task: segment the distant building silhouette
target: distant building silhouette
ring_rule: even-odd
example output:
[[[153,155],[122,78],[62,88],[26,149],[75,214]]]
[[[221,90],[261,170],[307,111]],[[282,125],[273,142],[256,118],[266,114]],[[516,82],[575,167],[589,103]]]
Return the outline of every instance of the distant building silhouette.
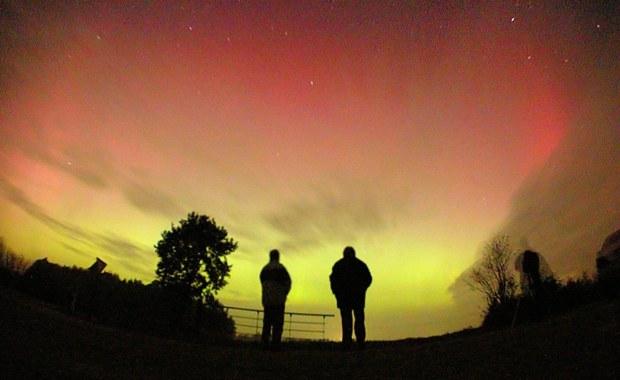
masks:
[[[106,263],[99,258],[97,256],[95,263],[89,267],[89,271],[93,273],[98,274],[102,272],[107,265],[107,263]]]

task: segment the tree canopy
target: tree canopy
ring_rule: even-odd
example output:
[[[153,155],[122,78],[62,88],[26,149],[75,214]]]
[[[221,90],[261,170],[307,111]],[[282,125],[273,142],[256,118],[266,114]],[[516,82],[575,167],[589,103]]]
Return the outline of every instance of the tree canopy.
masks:
[[[229,276],[231,266],[227,261],[227,256],[237,248],[237,243],[231,238],[223,227],[218,226],[212,218],[192,212],[185,219],[181,220],[179,226],[171,225],[171,229],[162,232],[162,238],[155,247],[160,260],[156,269],[157,280],[161,285],[184,295],[189,296],[198,301],[209,303],[214,300],[214,295],[227,283],[225,278]]]

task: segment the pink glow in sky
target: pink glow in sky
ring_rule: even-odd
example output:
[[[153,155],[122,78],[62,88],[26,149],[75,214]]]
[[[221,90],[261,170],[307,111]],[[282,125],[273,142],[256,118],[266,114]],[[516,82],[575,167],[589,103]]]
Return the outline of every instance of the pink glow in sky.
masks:
[[[612,183],[618,176],[618,8],[601,2],[556,5],[552,2],[421,2],[366,5],[347,2],[223,2],[57,2],[8,1],[2,4],[0,188],[0,234],[11,248],[32,260],[43,257],[64,265],[89,266],[97,255],[122,277],[152,281],[157,260],[153,247],[162,231],[194,211],[212,216],[240,245],[230,259],[233,266],[228,286],[217,296],[226,305],[260,308],[259,272],[271,248],[279,248],[294,281],[287,308],[294,311],[335,313],[335,302],[329,290],[328,274],[346,245],[353,245],[376,278],[368,294],[368,339],[391,339],[444,333],[479,323],[478,305],[464,307],[455,296],[455,281],[477,260],[482,243],[501,230],[514,231],[513,241],[546,242],[545,214],[535,216],[540,228],[528,232],[526,219],[537,190],[550,189],[579,165],[580,173],[600,173],[591,178],[603,192],[578,193],[577,204],[602,204],[611,211],[588,223],[597,225],[582,253],[593,257],[600,240],[620,223]],[[563,276],[593,269],[593,262],[571,255],[567,266],[550,257]],[[608,153],[587,161],[588,153],[577,155],[580,138]],[[550,256],[559,257],[554,247],[569,247],[581,235],[572,230],[569,240],[545,246]],[[535,208],[555,202],[553,195],[544,193]],[[567,223],[571,225],[588,213],[585,205]],[[328,333],[338,338],[338,322]],[[566,164],[563,155],[573,158],[576,165]]]

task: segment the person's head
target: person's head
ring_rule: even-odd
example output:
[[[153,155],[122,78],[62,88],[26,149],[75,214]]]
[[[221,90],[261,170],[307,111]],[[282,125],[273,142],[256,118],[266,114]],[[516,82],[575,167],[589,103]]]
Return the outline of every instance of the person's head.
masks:
[[[348,246],[344,248],[343,254],[344,258],[351,258],[355,257],[355,251],[353,247],[349,246]]]
[[[280,254],[278,250],[276,249],[274,249],[270,251],[270,261],[279,261]]]

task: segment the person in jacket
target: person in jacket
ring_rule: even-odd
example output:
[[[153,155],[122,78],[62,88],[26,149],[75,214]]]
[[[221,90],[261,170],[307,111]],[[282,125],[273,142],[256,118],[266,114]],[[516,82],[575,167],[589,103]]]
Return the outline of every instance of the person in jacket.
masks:
[[[349,246],[344,249],[343,258],[338,261],[334,264],[330,278],[331,289],[337,300],[337,306],[340,310],[342,326],[342,336],[343,348],[347,349],[352,345],[353,314],[355,318],[355,322],[354,326],[356,341],[361,349],[363,349],[366,335],[364,318],[365,299],[366,291],[372,281],[372,277],[366,264],[355,256],[355,250]]]
[[[280,255],[278,250],[274,249],[270,251],[270,260],[268,264],[264,266],[260,274],[260,279],[262,286],[262,302],[264,309],[263,327],[261,340],[264,349],[270,348],[270,336],[271,338],[271,350],[280,350],[281,339],[283,328],[285,304],[287,296],[291,287],[291,279],[287,270],[279,261]]]

